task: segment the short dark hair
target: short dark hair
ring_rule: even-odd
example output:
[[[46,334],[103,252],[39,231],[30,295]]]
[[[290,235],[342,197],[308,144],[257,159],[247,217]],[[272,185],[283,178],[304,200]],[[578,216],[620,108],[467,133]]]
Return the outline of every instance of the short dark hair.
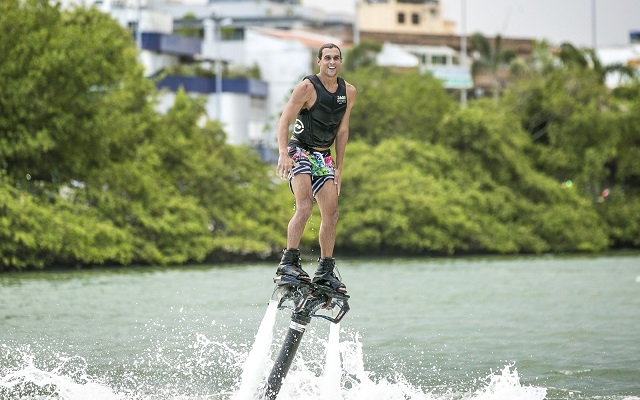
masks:
[[[340,58],[342,58],[341,49],[336,45],[332,43],[327,43],[320,47],[319,51],[318,52],[318,59],[321,59],[322,57],[323,50],[326,49],[336,48],[338,49],[340,54]]]

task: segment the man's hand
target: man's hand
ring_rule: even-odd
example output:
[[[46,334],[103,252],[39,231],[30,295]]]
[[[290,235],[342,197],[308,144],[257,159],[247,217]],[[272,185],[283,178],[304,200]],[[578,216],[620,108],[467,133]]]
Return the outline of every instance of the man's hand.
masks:
[[[284,180],[288,179],[289,174],[293,175],[293,168],[294,164],[295,164],[293,160],[287,153],[279,155],[278,163],[276,168],[276,172],[279,177]]]

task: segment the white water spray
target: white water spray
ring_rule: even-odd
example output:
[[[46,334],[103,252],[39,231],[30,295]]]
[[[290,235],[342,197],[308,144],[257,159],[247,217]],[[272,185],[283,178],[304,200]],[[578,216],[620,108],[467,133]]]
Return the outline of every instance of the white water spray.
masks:
[[[121,381],[113,382],[105,375],[91,378],[82,369],[84,364],[78,363],[80,371],[71,378],[59,366],[66,365],[68,357],[53,360],[57,367],[39,365],[51,350],[0,345],[0,400],[33,400],[37,398],[63,400],[215,400],[255,400],[258,396],[257,392],[270,367],[268,346],[272,343],[271,333],[275,311],[269,307],[256,337],[256,342],[243,362],[245,367],[239,374],[243,379],[237,392],[232,385],[212,387],[198,393],[191,391],[183,382],[163,378],[150,380],[137,370],[125,367],[125,375]],[[357,333],[350,333],[338,343],[340,327],[332,323],[326,350],[325,361],[318,356],[318,344],[326,342],[311,331],[280,393],[278,400],[471,400],[543,400],[546,396],[546,388],[522,385],[514,365],[509,365],[485,378],[485,383],[481,388],[468,391],[444,387],[436,388],[421,387],[410,383],[400,372],[392,376],[378,376],[364,365],[362,343]],[[196,361],[202,357],[198,351],[186,357],[195,361],[190,364],[167,353],[167,361],[178,366],[176,371],[193,372],[198,375],[207,373],[226,374],[238,367],[235,350],[230,347],[212,345],[216,342],[205,343],[199,341],[193,345],[213,350],[205,353],[212,362],[204,365]],[[622,400],[622,397],[602,397],[611,400]],[[156,358],[148,358],[147,364],[152,365]],[[223,356],[216,360],[211,357],[219,353]],[[324,361],[322,372],[317,368]],[[634,396],[628,399],[640,400]],[[15,365],[7,366],[8,361]],[[189,341],[183,347],[188,348]]]
[[[487,386],[475,393],[471,400],[500,400],[504,399],[513,400],[519,400],[542,399],[546,398],[546,388],[533,387],[521,385],[519,376],[516,369],[509,364],[501,370],[500,374],[496,373],[491,375],[488,379]]]
[[[321,386],[321,398],[328,400],[342,400],[341,387],[341,382],[342,370],[340,360],[339,335],[340,335],[340,324],[331,324],[330,327],[329,338],[326,351],[326,358],[323,379],[323,383]]]
[[[238,392],[233,396],[232,400],[250,400],[256,398],[256,394],[260,384],[264,376],[270,350],[277,311],[278,301],[271,300],[258,330],[255,342],[244,364],[241,377],[241,382]]]
[[[63,358],[61,366],[50,371],[39,368],[34,364],[34,355],[25,352],[31,349],[9,349],[3,345],[4,349],[17,352],[23,357],[24,365],[10,372],[0,374],[0,400],[5,400],[3,393],[7,395],[12,399],[34,399],[39,398],[71,400],[119,400],[123,399],[110,388],[102,384],[90,380],[83,368],[75,379],[62,373],[69,358]],[[84,363],[84,359],[80,360]]]
[[[154,343],[135,365],[116,365],[124,374],[118,379],[104,372],[100,375],[87,374],[92,364],[79,355],[61,355],[56,347],[24,347],[0,343],[0,400],[33,400],[37,398],[61,400],[187,400],[255,400],[261,395],[262,385],[272,365],[270,357],[273,344],[273,335],[278,305],[272,302],[268,306],[255,338],[253,346],[249,349],[230,340],[222,332],[224,339],[207,338],[202,334],[179,336],[185,339],[177,344],[176,351],[167,351],[166,342]],[[341,328],[339,324],[330,324],[328,340],[312,330],[307,333],[298,355],[277,399],[282,400],[541,400],[546,397],[546,388],[522,385],[514,365],[509,365],[485,378],[481,388],[465,389],[446,387],[426,387],[413,384],[399,370],[391,375],[380,375],[365,365],[363,345],[357,332],[349,332],[340,340]],[[163,333],[168,339],[175,340],[175,331]]]

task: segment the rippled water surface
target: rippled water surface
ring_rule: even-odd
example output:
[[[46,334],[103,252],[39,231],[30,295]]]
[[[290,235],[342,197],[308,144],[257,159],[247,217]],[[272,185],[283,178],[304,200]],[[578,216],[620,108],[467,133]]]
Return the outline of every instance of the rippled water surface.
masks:
[[[493,399],[581,399],[640,400],[640,257],[637,253],[587,257],[548,257],[409,259],[347,259],[337,264],[349,289],[351,310],[339,326],[315,318],[309,325],[278,399]],[[218,399],[249,400],[257,397],[283,340],[291,315],[269,307],[275,263],[164,268],[139,268],[10,274],[0,275],[0,399],[131,400],[174,399]],[[251,359],[261,341],[266,343],[265,357]],[[304,269],[313,270],[309,261]]]

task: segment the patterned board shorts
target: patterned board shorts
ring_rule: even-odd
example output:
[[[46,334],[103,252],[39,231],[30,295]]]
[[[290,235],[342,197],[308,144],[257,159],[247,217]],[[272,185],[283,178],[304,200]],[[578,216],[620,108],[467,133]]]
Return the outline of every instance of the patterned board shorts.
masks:
[[[288,151],[289,156],[294,160],[295,164],[293,168],[293,175],[306,174],[311,175],[312,188],[313,198],[317,193],[326,182],[334,179],[334,162],[331,156],[330,150],[322,151],[310,151],[297,146],[290,144]],[[289,185],[292,192],[291,179],[292,177],[290,173],[289,178]]]

